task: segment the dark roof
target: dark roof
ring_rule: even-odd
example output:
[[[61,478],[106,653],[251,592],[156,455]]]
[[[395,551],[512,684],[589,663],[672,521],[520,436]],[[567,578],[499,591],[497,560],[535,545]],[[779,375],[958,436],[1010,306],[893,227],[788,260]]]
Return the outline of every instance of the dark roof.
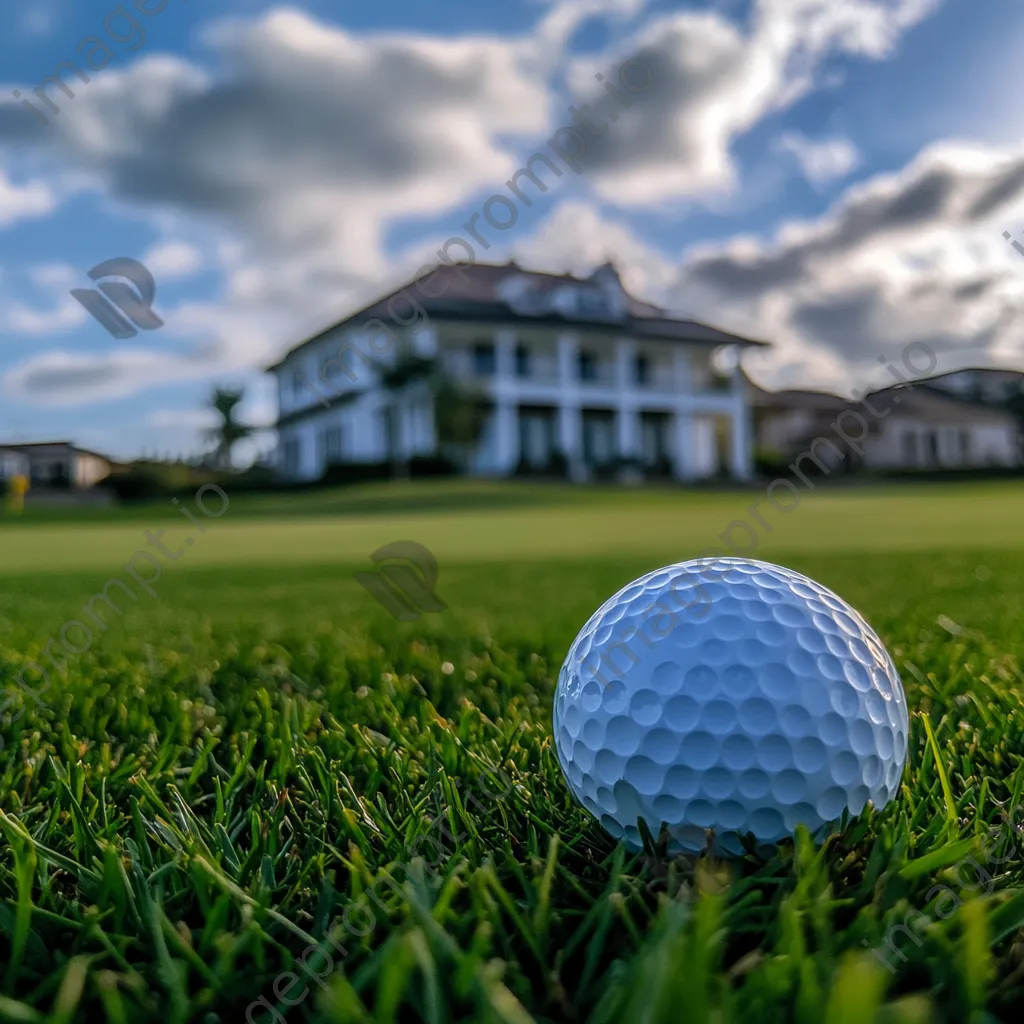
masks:
[[[330,324],[288,350],[269,370],[276,370],[292,354],[317,341],[334,328],[375,320],[397,322],[387,306],[395,297],[407,292],[421,304],[431,318],[484,322],[521,323],[536,326],[562,326],[572,324],[619,333],[626,332],[643,337],[723,345],[767,346],[767,342],[738,336],[695,321],[673,317],[663,308],[632,296],[621,284],[618,273],[612,264],[605,264],[587,278],[529,270],[513,262],[502,264],[479,263],[435,266],[421,277],[410,281],[344,319]],[[565,286],[600,285],[609,283],[619,285],[624,305],[620,318],[566,313],[546,307],[544,300]],[[525,304],[511,297],[508,288],[518,280],[522,288],[538,312],[529,312]],[[394,312],[407,319],[410,311],[403,303]]]
[[[838,411],[850,405],[849,400],[832,393],[801,389],[789,389],[777,391],[768,391],[753,385],[750,389],[750,395],[753,407],[761,409],[803,409],[826,412]]]
[[[1004,423],[1009,419],[1014,420],[1013,414],[999,407],[963,401],[953,396],[915,382],[914,386],[898,385],[867,395],[868,402],[879,397],[879,404],[899,402],[899,411],[921,419],[945,422],[975,422]]]
[[[1009,381],[1014,380],[1024,381],[1024,372],[1006,367],[967,367],[957,370],[946,371],[923,379],[919,382],[929,384],[941,382],[953,377],[972,377],[984,379]]]
[[[942,392],[926,387],[927,381],[914,381],[913,386],[897,385],[867,393],[863,402],[880,410],[921,419],[944,422],[978,422],[1003,423],[1012,415],[1001,408],[969,403]],[[750,391],[753,408],[768,410],[802,409],[827,416],[836,415],[845,409],[858,410],[860,403],[829,392],[794,389],[771,392],[751,383]]]
[[[33,442],[0,444],[0,450],[5,450],[21,452],[28,454],[30,449],[49,448],[67,448],[79,454],[93,456],[101,459],[113,465],[113,461],[110,457],[97,452],[79,447],[68,441],[47,441],[45,442]]]

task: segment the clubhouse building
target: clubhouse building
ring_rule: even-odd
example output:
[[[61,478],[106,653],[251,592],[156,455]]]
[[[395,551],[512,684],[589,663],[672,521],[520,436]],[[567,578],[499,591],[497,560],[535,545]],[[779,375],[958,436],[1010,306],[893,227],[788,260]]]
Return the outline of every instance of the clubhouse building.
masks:
[[[503,476],[560,466],[574,480],[624,473],[692,480],[722,475],[748,480],[753,472],[753,422],[747,382],[738,358],[744,349],[766,345],[690,320],[677,318],[626,291],[614,266],[605,264],[586,277],[533,272],[511,262],[502,265],[475,263],[430,266],[410,283],[296,345],[268,370],[276,376],[278,401],[278,468],[293,481],[319,480],[329,465],[437,455],[433,392],[415,379],[399,389],[380,372],[400,352],[412,352],[438,363],[446,378],[467,389],[483,406],[484,426],[478,443],[467,459],[467,471],[478,476]],[[717,373],[713,355],[731,349],[730,372]]]

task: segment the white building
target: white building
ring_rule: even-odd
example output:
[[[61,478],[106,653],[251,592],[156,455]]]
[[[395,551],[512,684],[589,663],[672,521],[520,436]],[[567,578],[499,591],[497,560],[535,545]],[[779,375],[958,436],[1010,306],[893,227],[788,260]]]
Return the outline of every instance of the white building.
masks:
[[[511,263],[438,266],[408,285],[294,347],[269,370],[277,376],[279,408],[278,468],[294,481],[319,479],[329,463],[385,461],[395,452],[407,458],[436,452],[432,397],[425,388],[410,388],[395,418],[388,414],[392,399],[379,384],[378,366],[407,344],[422,355],[438,358],[448,376],[473,388],[486,405],[486,427],[468,466],[477,475],[506,476],[521,468],[540,470],[562,455],[574,480],[626,461],[688,481],[725,472],[743,480],[752,474],[752,422],[745,378],[738,364],[725,385],[712,368],[712,354],[726,346],[737,349],[765,345],[692,321],[671,317],[661,308],[628,295],[610,263],[586,279],[527,271]]]
[[[112,468],[112,462],[105,456],[76,446],[67,441],[0,445],[0,459],[9,459],[12,466],[16,461],[22,468],[22,473],[26,469],[33,488],[61,487],[76,490],[89,489],[110,475]]]
[[[28,457],[21,452],[0,447],[0,491],[4,490],[2,485],[16,476],[22,476],[28,478],[30,473],[30,463]]]
[[[798,390],[771,392],[752,387],[758,445],[764,452],[786,461],[809,451],[830,469],[844,461],[849,467],[883,471],[1008,468],[1022,465],[1019,421],[1007,410],[959,400],[930,387],[932,378],[867,394],[862,404],[828,393]],[[860,454],[843,440],[843,433],[853,436]]]

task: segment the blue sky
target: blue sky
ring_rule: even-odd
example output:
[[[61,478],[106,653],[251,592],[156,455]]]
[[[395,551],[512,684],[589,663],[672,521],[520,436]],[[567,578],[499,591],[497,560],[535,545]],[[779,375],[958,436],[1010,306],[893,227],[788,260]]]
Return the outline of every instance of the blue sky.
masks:
[[[276,410],[265,366],[301,338],[412,274],[568,119],[568,106],[597,96],[594,75],[643,54],[657,71],[652,88],[588,152],[581,175],[563,175],[484,255],[545,269],[585,271],[610,257],[636,293],[728,329],[772,340],[774,349],[747,365],[759,383],[853,390],[886,380],[879,363],[915,341],[930,345],[943,369],[972,365],[1024,366],[1019,310],[1024,289],[1024,262],[1001,236],[1004,228],[1024,239],[1024,115],[1018,112],[1016,58],[1024,41],[1024,8],[960,0],[731,0],[684,3],[605,0],[487,4],[454,0],[347,5],[319,0],[284,7],[246,0],[148,0],[124,3],[129,22],[109,0],[0,0],[5,27],[0,62],[0,440],[66,438],[120,456],[198,451],[208,416],[202,407],[213,383],[245,386],[250,419],[269,424]],[[116,341],[70,295],[95,264],[118,256],[139,259],[153,271],[163,329]],[[51,91],[61,110],[43,125],[19,104],[63,59],[83,63],[89,35],[104,40],[110,62],[85,84],[66,74],[75,98]]]

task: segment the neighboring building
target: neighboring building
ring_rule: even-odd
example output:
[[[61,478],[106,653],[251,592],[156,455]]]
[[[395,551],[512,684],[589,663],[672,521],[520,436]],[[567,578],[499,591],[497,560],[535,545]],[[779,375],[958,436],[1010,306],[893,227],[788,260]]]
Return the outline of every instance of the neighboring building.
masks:
[[[21,452],[0,448],[0,485],[4,485],[15,476],[29,477],[30,472],[30,465],[28,457]],[[0,486],[0,492],[4,490],[4,486]]]
[[[369,462],[436,452],[432,399],[425,389],[405,403],[398,418],[390,416],[390,398],[379,384],[374,362],[407,340],[415,352],[438,359],[448,376],[473,387],[487,406],[486,426],[468,469],[477,475],[509,475],[521,466],[538,470],[564,457],[574,479],[586,479],[603,468],[633,459],[650,470],[664,466],[679,479],[709,477],[724,468],[741,480],[752,475],[752,423],[745,378],[738,367],[724,387],[712,368],[712,353],[724,346],[745,347],[765,345],[693,321],[678,319],[626,292],[614,267],[607,263],[587,278],[531,272],[511,263],[438,266],[421,278],[298,345],[268,370],[277,376],[279,407],[279,469],[293,480],[317,480],[331,462]],[[424,315],[413,314],[412,300],[420,304]],[[720,451],[719,436],[729,439]]]
[[[1024,373],[1014,370],[990,368],[972,368],[949,372],[928,378],[916,383],[931,390],[937,390],[965,400],[990,405],[1001,406],[1020,400],[1024,393]]]
[[[867,394],[862,405],[829,393],[796,390],[772,392],[752,388],[758,447],[785,462],[810,449],[812,442],[821,437],[830,443],[815,445],[815,456],[831,468],[843,461],[848,467],[881,470],[971,469],[1020,466],[1022,462],[1020,428],[1016,417],[1006,410],[967,402],[914,382],[912,386],[900,385]],[[843,432],[856,438],[859,424],[852,414],[860,415],[867,425],[867,437],[856,442],[862,455],[843,440]],[[843,411],[850,411],[837,432],[836,424]]]
[[[32,488],[64,488],[83,490],[90,488],[110,475],[112,464],[110,460],[100,454],[79,448],[68,442],[32,443],[0,445],[0,460],[5,454],[13,459],[20,459],[23,466],[27,463],[28,474]]]

